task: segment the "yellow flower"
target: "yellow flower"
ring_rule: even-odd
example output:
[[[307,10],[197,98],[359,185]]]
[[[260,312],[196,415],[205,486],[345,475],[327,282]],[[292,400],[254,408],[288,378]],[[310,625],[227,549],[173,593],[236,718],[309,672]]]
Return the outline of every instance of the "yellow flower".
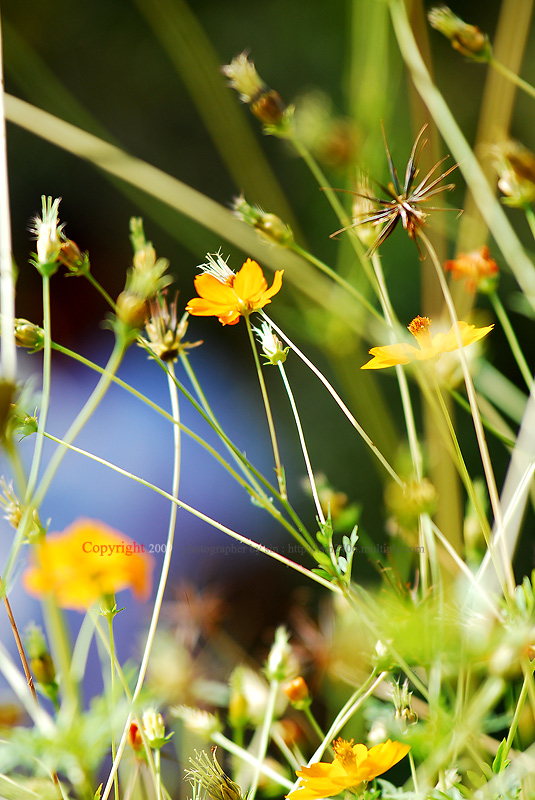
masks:
[[[455,330],[453,326],[447,334],[439,333],[432,337],[429,331],[431,320],[426,317],[417,316],[407,328],[416,338],[419,348],[403,343],[372,348],[368,353],[374,357],[360,368],[363,369],[379,369],[397,365],[403,365],[415,360],[421,361],[437,358],[444,352],[450,352],[459,348]],[[480,328],[459,320],[458,326],[463,348],[487,335],[495,325]]]
[[[236,275],[218,253],[215,258],[208,256],[208,264],[203,265],[204,273],[195,277],[195,287],[199,297],[191,299],[186,307],[186,311],[193,315],[206,316],[217,316],[222,325],[232,325],[237,323],[241,315],[247,315],[264,307],[281,288],[283,270],[276,271],[272,286],[268,289],[268,284],[258,263],[248,258]]]
[[[402,759],[410,749],[409,745],[389,740],[373,747],[369,750],[364,744],[353,744],[353,739],[349,742],[340,738],[333,743],[335,758],[332,763],[316,763],[297,771],[296,774],[303,779],[303,785],[286,795],[293,800],[313,800],[332,797],[347,789],[351,789],[371,780],[385,772]]]
[[[59,606],[83,611],[102,598],[129,587],[137,598],[142,600],[147,598],[151,591],[152,557],[146,552],[144,547],[99,521],[80,518],[61,533],[47,534],[45,539],[33,548],[33,565],[26,570],[23,576],[24,586],[30,594],[39,597],[52,594]]]

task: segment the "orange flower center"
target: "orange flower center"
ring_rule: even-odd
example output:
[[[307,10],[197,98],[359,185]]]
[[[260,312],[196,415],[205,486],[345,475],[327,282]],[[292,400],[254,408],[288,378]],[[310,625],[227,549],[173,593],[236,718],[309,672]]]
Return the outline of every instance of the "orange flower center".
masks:
[[[336,759],[345,769],[350,769],[355,766],[355,756],[353,750],[353,744],[354,740],[347,741],[340,738],[332,743]]]
[[[425,349],[432,346],[432,342],[430,332],[430,328],[431,320],[426,317],[416,316],[409,325],[408,329],[416,338],[421,349]]]

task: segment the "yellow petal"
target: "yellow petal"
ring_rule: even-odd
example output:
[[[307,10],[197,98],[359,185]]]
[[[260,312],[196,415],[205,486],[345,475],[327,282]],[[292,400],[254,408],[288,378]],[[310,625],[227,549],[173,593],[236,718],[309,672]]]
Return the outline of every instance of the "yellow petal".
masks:
[[[373,356],[371,360],[362,366],[361,369],[379,369],[393,366],[406,364],[415,359],[420,351],[412,346],[404,343],[371,348],[369,354]]]
[[[408,753],[410,746],[399,742],[395,742],[388,740],[389,741],[373,747],[369,750],[367,758],[362,766],[364,775],[363,780],[369,781],[388,770],[397,763]]]
[[[467,346],[479,340],[485,336],[493,329],[494,325],[480,328],[459,320],[458,325],[463,347]],[[447,334],[438,334],[432,338],[432,344],[436,354],[444,352],[450,352],[458,349],[458,342],[456,333],[453,325]]]
[[[258,263],[248,258],[236,275],[232,288],[240,300],[247,303],[252,303],[260,298],[262,294],[267,288],[267,282]]]

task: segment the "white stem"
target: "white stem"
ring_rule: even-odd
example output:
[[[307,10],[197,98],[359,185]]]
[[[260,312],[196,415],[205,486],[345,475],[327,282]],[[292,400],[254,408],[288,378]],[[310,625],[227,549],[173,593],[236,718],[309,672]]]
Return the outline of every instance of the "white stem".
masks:
[[[16,351],[14,331],[15,302],[14,297],[14,282],[11,246],[11,229],[9,205],[8,170],[7,162],[3,67],[2,39],[0,30],[0,296],[1,322],[1,367],[3,379],[14,382],[16,375]]]

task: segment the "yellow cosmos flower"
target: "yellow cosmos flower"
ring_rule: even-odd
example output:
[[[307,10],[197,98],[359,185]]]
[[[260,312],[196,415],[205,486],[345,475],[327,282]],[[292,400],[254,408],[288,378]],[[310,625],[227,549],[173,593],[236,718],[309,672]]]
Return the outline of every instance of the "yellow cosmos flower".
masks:
[[[135,596],[142,601],[150,595],[153,560],[144,547],[99,521],[80,518],[61,533],[48,534],[42,543],[36,545],[33,551],[33,564],[24,573],[23,582],[27,592],[38,597],[52,595],[60,607],[84,611],[106,595],[112,595],[125,588],[131,588]]]
[[[269,289],[261,268],[255,260],[247,259],[238,273],[233,273],[218,253],[215,257],[209,255],[207,264],[203,265],[204,272],[195,278],[195,289],[200,297],[191,299],[186,307],[186,311],[193,315],[206,316],[217,316],[222,325],[232,325],[237,323],[241,315],[248,315],[252,312],[260,309],[271,302],[271,298],[281,289],[283,270],[276,271],[272,285]]]
[[[363,369],[379,369],[399,365],[403,365],[415,360],[421,361],[437,358],[444,352],[451,352],[458,349],[458,342],[455,330],[453,326],[447,334],[441,333],[431,337],[430,330],[430,318],[417,316],[407,328],[416,338],[419,348],[403,343],[372,348],[368,353],[374,357],[360,368]],[[493,329],[494,325],[479,328],[460,320],[458,326],[463,347],[472,344],[485,336]]]
[[[332,763],[316,763],[308,767],[303,767],[295,773],[302,779],[302,785],[286,796],[294,800],[315,800],[334,796],[345,790],[354,788],[381,775],[401,760],[410,749],[409,745],[389,740],[373,747],[369,750],[364,744],[353,744],[353,740],[347,741],[340,738],[333,743],[335,757]]]

